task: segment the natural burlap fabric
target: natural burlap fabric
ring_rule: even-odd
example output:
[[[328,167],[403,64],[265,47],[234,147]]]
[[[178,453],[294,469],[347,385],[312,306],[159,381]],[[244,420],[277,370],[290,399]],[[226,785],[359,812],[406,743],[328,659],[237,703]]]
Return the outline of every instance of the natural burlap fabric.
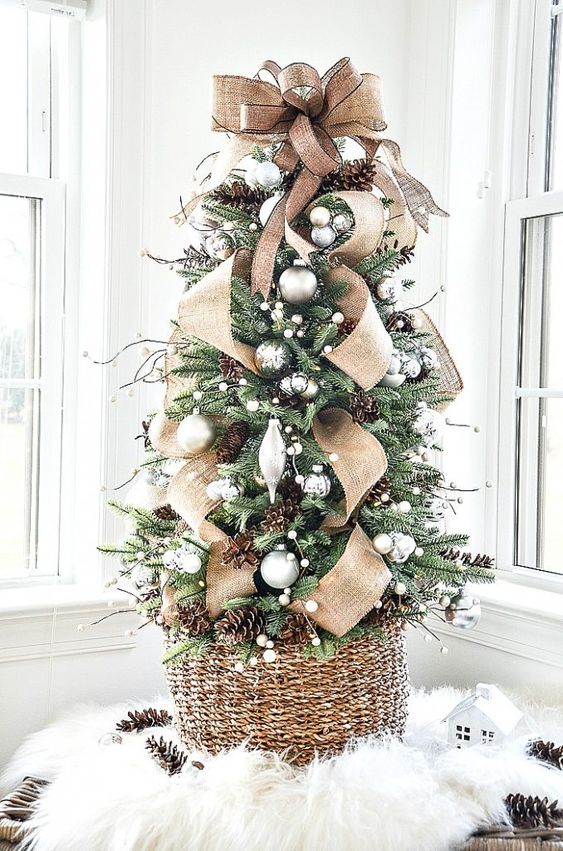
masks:
[[[294,611],[302,611],[319,626],[340,637],[344,635],[362,619],[376,604],[381,598],[391,578],[391,574],[383,558],[374,551],[371,541],[357,524],[352,531],[344,553],[333,568],[323,577],[309,599],[314,600],[318,605],[318,609],[311,613],[306,610],[303,601],[297,601],[289,607]]]

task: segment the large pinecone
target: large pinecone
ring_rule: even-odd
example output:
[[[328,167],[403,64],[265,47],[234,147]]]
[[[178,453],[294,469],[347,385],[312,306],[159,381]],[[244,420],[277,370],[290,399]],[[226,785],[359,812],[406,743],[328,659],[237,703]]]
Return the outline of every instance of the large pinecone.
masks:
[[[173,509],[170,504],[166,504],[153,510],[153,514],[159,519],[165,521],[176,521],[180,519],[180,515]]]
[[[191,635],[202,635],[210,629],[211,625],[211,616],[203,600],[197,599],[185,607],[179,608],[179,621],[181,628]]]
[[[213,191],[211,198],[219,203],[241,209],[258,211],[268,196],[262,189],[249,187],[247,184],[241,181],[235,181],[230,184],[223,184]]]
[[[310,640],[312,632],[311,627],[306,617],[300,613],[289,613],[285,620],[279,634],[279,639],[284,643],[291,645],[302,645],[307,644]]]
[[[248,438],[250,433],[250,427],[245,421],[231,423],[226,430],[218,446],[216,453],[217,464],[227,464],[235,461]]]
[[[225,378],[236,380],[240,379],[242,377],[244,369],[243,365],[238,361],[227,354],[222,352],[219,356],[218,360],[221,373]]]
[[[531,829],[541,827],[550,828],[563,826],[563,809],[558,808],[558,801],[549,802],[547,797],[543,798],[528,796],[519,793],[508,795],[504,802],[509,816],[514,826],[518,828]]]
[[[223,548],[222,555],[222,565],[226,567],[231,567],[235,569],[241,569],[248,566],[256,566],[258,562],[258,557],[253,548],[253,540],[251,535],[247,532],[242,532],[235,535],[226,542]]]
[[[271,506],[266,510],[264,518],[261,524],[261,528],[266,532],[284,532],[289,522],[296,518],[299,513],[299,505],[292,497],[289,497]]]
[[[177,745],[173,745],[171,741],[166,742],[162,736],[158,742],[154,736],[150,736],[147,740],[145,746],[153,758],[160,766],[163,770],[167,771],[170,776],[179,773],[182,769],[187,759],[187,754],[179,749]]]
[[[383,498],[383,502],[390,502],[391,483],[389,479],[386,475],[383,475],[371,488],[366,497],[366,502],[374,502],[381,503]]]
[[[528,754],[536,759],[544,762],[563,771],[563,745],[556,746],[554,742],[538,739],[528,743]]]
[[[215,628],[218,639],[227,644],[233,644],[245,641],[253,640],[259,635],[265,632],[266,624],[266,619],[264,614],[261,610],[254,606],[248,606],[237,609],[233,609],[226,612],[224,616],[215,622]]]
[[[166,709],[157,709],[151,707],[141,710],[129,711],[127,717],[116,724],[116,729],[121,732],[140,732],[149,728],[169,726],[172,722],[172,717]]]
[[[350,412],[354,420],[358,423],[370,423],[376,421],[379,416],[379,410],[376,399],[363,390],[359,390],[351,397],[350,404]]]
[[[322,182],[320,189],[323,193],[346,190],[371,192],[377,171],[375,164],[370,162],[366,159],[362,158],[345,163],[337,169],[329,173]]]

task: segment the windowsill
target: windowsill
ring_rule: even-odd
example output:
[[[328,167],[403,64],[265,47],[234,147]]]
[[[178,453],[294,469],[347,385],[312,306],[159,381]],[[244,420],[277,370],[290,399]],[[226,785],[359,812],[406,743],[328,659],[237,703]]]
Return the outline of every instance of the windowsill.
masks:
[[[59,610],[74,611],[115,607],[129,608],[131,598],[127,595],[113,591],[105,591],[98,587],[92,587],[75,584],[30,584],[25,586],[2,588],[0,595],[0,617],[22,614],[29,615],[34,613],[43,614]]]
[[[491,585],[472,585],[472,590],[481,600],[484,607],[507,616],[517,616],[535,620],[539,619],[563,623],[563,598],[560,585],[556,591],[539,588],[520,582],[501,578]]]

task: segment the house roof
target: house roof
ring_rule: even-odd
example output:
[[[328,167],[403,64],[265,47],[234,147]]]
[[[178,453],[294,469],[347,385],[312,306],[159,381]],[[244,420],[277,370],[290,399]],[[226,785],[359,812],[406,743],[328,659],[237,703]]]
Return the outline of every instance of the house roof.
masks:
[[[471,709],[475,709],[479,711],[495,725],[503,734],[508,735],[516,725],[522,716],[521,712],[517,708],[496,686],[490,684],[478,683],[475,692],[457,704],[442,721],[447,721]]]

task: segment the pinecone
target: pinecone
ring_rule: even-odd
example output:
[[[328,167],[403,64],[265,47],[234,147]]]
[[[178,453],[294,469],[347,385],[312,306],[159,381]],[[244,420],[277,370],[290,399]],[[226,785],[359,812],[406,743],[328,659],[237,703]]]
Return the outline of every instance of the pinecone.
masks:
[[[220,369],[222,374],[225,378],[237,380],[242,377],[244,369],[243,365],[238,361],[225,353],[221,352],[218,359]]]
[[[280,502],[271,506],[266,510],[264,519],[261,523],[261,528],[266,532],[283,532],[287,527],[288,523],[296,517],[299,513],[299,504],[290,497],[288,497]]]
[[[342,190],[362,191],[371,192],[374,181],[377,173],[376,165],[365,158],[361,158],[345,163],[337,169],[329,173],[322,182],[320,189],[322,193],[332,192]]]
[[[371,396],[363,390],[359,390],[350,398],[350,412],[356,423],[370,423],[376,421],[379,416],[379,409],[375,397]]]
[[[253,539],[249,532],[242,532],[235,535],[225,543],[222,554],[222,565],[226,567],[232,567],[237,570],[248,566],[256,566],[258,562],[258,557],[253,548]]]
[[[384,495],[390,498],[391,487],[391,483],[389,479],[386,475],[383,475],[372,487],[364,500],[369,503],[381,503]],[[383,499],[383,502],[386,503],[390,501],[390,499]]]
[[[291,645],[303,645],[308,643],[311,637],[312,630],[307,618],[302,613],[289,613],[285,620],[279,634],[279,639],[284,643]]]
[[[509,816],[514,827],[525,829],[532,829],[541,827],[548,828],[563,826],[563,809],[558,808],[558,801],[549,802],[547,796],[541,799],[537,796],[533,797],[518,793],[508,795],[504,802]]]
[[[563,745],[557,746],[552,741],[545,741],[538,739],[528,743],[527,751],[529,755],[558,769],[563,771]]]
[[[116,730],[123,732],[140,732],[149,728],[169,726],[172,722],[172,717],[166,709],[157,709],[151,707],[141,710],[129,711],[127,717],[116,724]]]
[[[153,514],[159,519],[165,521],[176,521],[180,519],[180,515],[175,511],[172,508],[170,504],[166,504],[153,510]]]
[[[166,742],[162,736],[158,742],[154,736],[150,736],[147,740],[145,746],[153,758],[160,766],[164,770],[170,775],[174,775],[180,772],[187,760],[187,756],[185,752],[179,749],[177,745],[173,745],[171,741]]]
[[[400,311],[392,314],[387,321],[386,326],[387,331],[391,332],[394,331],[398,331],[402,333],[411,333],[414,329],[412,323],[412,317],[407,313]]]
[[[248,438],[250,433],[250,427],[245,421],[231,423],[226,430],[218,446],[216,453],[217,463],[222,464],[232,463],[235,461]]]
[[[303,499],[304,495],[302,488],[295,480],[293,477],[287,477],[280,482],[279,491],[285,499],[290,499],[297,507],[297,513],[299,513],[299,509],[298,507]]]
[[[135,439],[142,438],[144,447],[147,451],[151,446],[150,439],[148,434],[150,425],[150,420],[143,420],[141,424],[142,428],[142,433],[138,435]]]
[[[452,548],[451,547],[439,553],[444,560],[454,561],[453,562],[460,560],[465,567],[475,567],[493,569],[494,565],[494,559],[484,554],[478,554],[474,556],[469,552],[463,552],[458,549]]]
[[[211,625],[211,616],[203,600],[197,599],[188,605],[179,609],[179,621],[181,628],[191,635],[202,635],[210,629]]]
[[[235,181],[229,184],[223,184],[212,192],[211,198],[219,203],[248,211],[253,210],[258,211],[268,196],[262,189],[249,187],[247,184],[241,181]]]
[[[358,321],[354,319],[350,318],[346,318],[343,322],[338,325],[338,334],[341,336],[348,336],[357,327]]]
[[[239,643],[245,641],[253,640],[259,635],[265,632],[266,625],[266,619],[264,614],[261,610],[254,606],[247,606],[237,609],[233,609],[226,612],[224,616],[215,622],[215,628],[218,639],[224,643],[229,644]]]

